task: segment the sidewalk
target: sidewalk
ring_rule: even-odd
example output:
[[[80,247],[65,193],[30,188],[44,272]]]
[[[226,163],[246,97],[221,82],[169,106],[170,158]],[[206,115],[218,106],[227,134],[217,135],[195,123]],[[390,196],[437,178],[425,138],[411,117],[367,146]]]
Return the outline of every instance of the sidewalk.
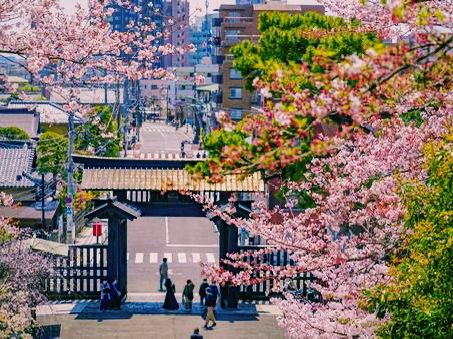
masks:
[[[38,316],[69,314],[98,314],[102,313],[125,314],[158,314],[181,315],[199,315],[203,312],[204,308],[199,302],[199,298],[195,295],[192,311],[186,310],[182,304],[180,295],[176,295],[180,308],[175,311],[166,311],[162,309],[163,301],[165,297],[165,293],[130,293],[127,300],[122,306],[120,310],[112,310],[101,312],[98,300],[53,301],[43,305],[38,306],[37,312]],[[219,316],[256,316],[260,314],[279,315],[278,308],[268,302],[263,303],[240,303],[238,309],[223,309],[217,306],[216,311]]]

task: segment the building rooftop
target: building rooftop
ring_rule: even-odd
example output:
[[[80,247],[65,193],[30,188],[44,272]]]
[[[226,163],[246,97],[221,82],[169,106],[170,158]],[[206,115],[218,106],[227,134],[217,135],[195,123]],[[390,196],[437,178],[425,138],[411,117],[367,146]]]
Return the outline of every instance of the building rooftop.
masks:
[[[25,108],[18,108],[0,107],[0,127],[16,127],[20,128],[26,132],[31,138],[37,137],[39,128],[39,115],[36,111]]]
[[[27,143],[23,143],[23,147],[7,142],[0,142],[0,188],[23,188],[34,187],[34,185],[31,181],[24,177],[22,177],[22,172],[31,173],[35,150]],[[20,174],[21,180],[16,180]]]
[[[40,122],[44,123],[63,124],[68,122],[68,114],[61,105],[50,101],[11,101],[8,106],[8,108],[26,108],[31,109],[37,111],[40,115]],[[82,117],[75,113],[75,121],[81,121]]]

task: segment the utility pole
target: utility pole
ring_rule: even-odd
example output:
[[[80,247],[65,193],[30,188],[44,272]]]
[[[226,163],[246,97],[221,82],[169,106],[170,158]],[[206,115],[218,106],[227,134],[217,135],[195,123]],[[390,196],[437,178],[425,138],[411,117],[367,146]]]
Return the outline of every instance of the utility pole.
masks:
[[[124,157],[127,157],[127,149],[128,143],[127,139],[128,129],[128,121],[129,101],[129,81],[126,77],[124,84],[124,95],[123,116],[123,130],[124,136],[123,134],[123,139]]]
[[[45,216],[45,193],[45,175],[43,174],[41,174],[41,194],[42,192],[41,202],[42,216],[41,214],[42,223],[42,227],[45,231],[46,227]]]
[[[68,135],[69,139],[68,146],[68,151],[67,158],[68,156],[67,173],[67,196],[66,201],[67,232],[71,231],[71,242],[75,245],[76,235],[76,229],[75,225],[73,221],[73,209],[74,183],[73,173],[74,169],[74,163],[72,157],[73,150],[74,146],[74,112],[71,110],[68,117]]]

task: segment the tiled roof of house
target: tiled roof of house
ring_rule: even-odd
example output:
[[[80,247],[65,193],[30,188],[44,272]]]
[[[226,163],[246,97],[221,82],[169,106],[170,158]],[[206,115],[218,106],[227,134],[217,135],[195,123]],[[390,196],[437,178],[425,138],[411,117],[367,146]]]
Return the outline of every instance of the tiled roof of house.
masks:
[[[39,115],[35,111],[24,108],[8,108],[0,107],[0,127],[17,127],[23,130],[32,138],[36,137],[38,135],[39,123]]]
[[[19,180],[16,178],[24,172],[31,173],[35,150],[25,143],[23,147],[14,146],[1,142],[0,143],[0,188],[24,187],[34,187],[33,183],[29,180],[23,177]]]
[[[61,105],[50,101],[11,101],[8,106],[10,108],[27,108],[35,110],[40,113],[40,122],[45,123],[64,124],[68,122],[68,114]],[[75,119],[77,123],[83,119],[79,114],[75,114]]]

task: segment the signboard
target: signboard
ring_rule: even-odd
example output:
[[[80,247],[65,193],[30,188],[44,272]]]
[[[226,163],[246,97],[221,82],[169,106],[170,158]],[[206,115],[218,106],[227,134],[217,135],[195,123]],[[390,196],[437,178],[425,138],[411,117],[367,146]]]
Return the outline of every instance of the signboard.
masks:
[[[92,225],[93,236],[94,236],[98,237],[102,235],[102,223],[98,222],[94,222]]]

